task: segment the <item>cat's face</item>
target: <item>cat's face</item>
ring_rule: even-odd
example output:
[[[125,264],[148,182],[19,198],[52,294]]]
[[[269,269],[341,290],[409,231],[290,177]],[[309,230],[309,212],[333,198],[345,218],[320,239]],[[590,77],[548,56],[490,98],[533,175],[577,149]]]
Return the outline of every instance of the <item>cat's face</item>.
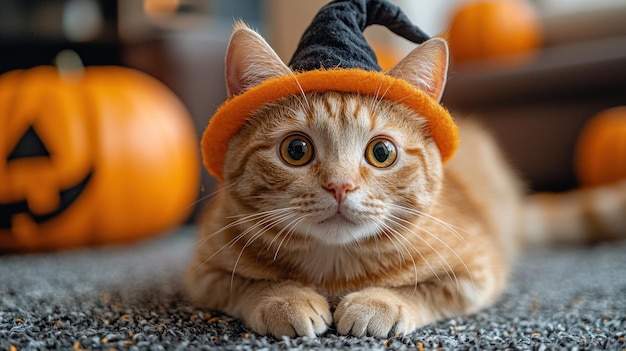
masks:
[[[262,231],[270,227],[282,230],[287,234],[313,238],[327,244],[343,245],[376,236],[385,231],[388,235],[429,206],[441,185],[442,165],[438,148],[430,137],[424,119],[402,105],[382,99],[386,87],[381,87],[381,95],[375,97],[333,92],[309,94],[287,98],[267,105],[256,112],[239,133],[230,141],[224,169],[225,187],[232,197],[234,206],[243,214],[258,214],[260,220],[255,230]],[[267,72],[275,70],[277,74],[284,74],[286,67],[281,63],[273,61],[276,57],[240,53],[239,50],[250,50],[250,43],[241,43],[241,47],[231,41],[228,57],[235,61],[239,55],[249,61],[257,57],[258,63],[267,66],[262,70],[252,62],[229,62],[227,57],[227,79],[230,94],[235,94],[270,77]],[[273,52],[263,41],[260,50]],[[428,84],[422,75],[420,84]],[[396,72],[407,72],[399,68]]]
[[[225,171],[227,183],[234,182],[230,191],[240,207],[250,214],[274,210],[277,226],[298,235],[309,236],[329,244],[345,244],[376,235],[409,215],[408,209],[422,211],[430,204],[440,185],[442,168],[438,149],[429,137],[421,118],[399,104],[350,94],[322,93],[288,99],[267,107],[258,112],[230,144]]]

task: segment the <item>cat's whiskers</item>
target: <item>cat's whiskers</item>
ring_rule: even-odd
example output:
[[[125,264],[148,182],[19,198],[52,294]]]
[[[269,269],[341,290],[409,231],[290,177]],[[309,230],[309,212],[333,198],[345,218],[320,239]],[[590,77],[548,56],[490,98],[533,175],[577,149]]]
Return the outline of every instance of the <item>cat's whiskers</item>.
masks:
[[[233,265],[231,277],[231,290],[233,285],[235,275],[238,264],[246,248],[248,247],[267,232],[280,223],[293,217],[294,213],[282,213],[275,216],[271,216],[263,219],[259,222],[246,229],[221,248],[228,246],[232,248],[237,242],[250,234],[252,231],[257,230],[246,242],[242,247]],[[257,229],[262,226],[263,228]]]
[[[288,211],[293,209],[293,206],[288,208],[280,209],[264,211],[258,213],[228,216],[227,218],[230,219],[241,217],[238,220],[234,221],[214,232],[205,236],[200,240],[196,242],[196,249],[214,236],[219,234],[235,226],[256,220],[257,218],[273,214],[275,212]]]
[[[433,246],[425,239],[421,236],[415,231],[411,230],[405,226],[402,226],[407,230],[415,235],[424,243],[439,257],[439,261],[443,263],[447,269],[446,270],[446,274],[451,281],[454,281],[457,286],[459,286],[459,280],[454,269],[450,264],[446,258],[442,255],[440,251]],[[456,251],[430,231],[423,228],[410,222],[406,222],[413,225],[420,231],[427,234],[431,237],[440,242],[450,252],[455,256],[456,256],[461,263],[465,268],[470,275],[469,271],[463,260]],[[402,220],[402,218],[395,217],[398,219]]]
[[[223,192],[236,185],[238,181],[233,182],[227,186],[221,187],[214,191],[208,194],[200,196],[194,201],[187,206],[186,205],[185,210],[187,210],[193,207],[206,200],[210,199]]]
[[[240,256],[246,248],[248,248],[253,242],[279,224],[292,218],[296,215],[292,213],[288,213],[281,216],[266,219],[248,228],[243,232],[238,235],[239,239],[245,237],[252,232],[256,230],[256,231],[246,242],[243,246],[240,252]],[[233,247],[234,243],[229,246]],[[262,226],[262,228],[258,228]]]
[[[280,224],[291,219],[296,216],[298,216],[298,214],[292,211],[273,217],[266,218],[255,224],[241,233],[235,238],[236,240],[229,246],[232,247],[237,242],[261,226],[264,226],[261,228],[248,239],[241,249],[234,263],[231,276],[231,290],[233,285],[237,267],[240,260],[245,250],[258,239],[275,227]],[[291,222],[285,228],[289,227],[289,225],[301,218],[298,218]],[[284,229],[276,233],[275,237],[279,235]]]
[[[300,93],[300,95],[304,101],[298,100],[301,106],[303,111],[307,113],[311,111],[311,105],[300,83],[296,74],[292,71],[291,73],[294,79],[294,80],[298,86]]]
[[[388,232],[391,232],[392,236],[397,239],[396,234],[399,234],[395,229],[391,227],[382,220],[378,219],[380,220],[377,220],[378,224],[384,229],[382,232],[390,241],[393,246],[395,247],[396,251],[400,256],[400,261],[405,261],[404,254],[397,245],[395,241],[390,237]],[[403,243],[399,243],[403,246],[405,252],[412,258],[412,254],[408,249]],[[418,253],[419,255],[419,251],[417,251]],[[375,238],[377,237],[376,235]],[[380,251],[379,254],[380,256]]]
[[[472,282],[473,280],[472,274],[462,257],[447,243],[436,235],[430,231],[422,227],[415,223],[399,217],[394,215],[390,215],[390,216],[396,224],[401,226],[408,231],[415,234],[421,240],[433,250],[440,258],[440,260],[444,262],[450,272],[454,275],[454,279],[458,287],[458,279],[454,270],[449,263],[438,250],[435,249],[432,245],[422,238],[419,234],[402,224],[405,223],[416,228],[416,229],[427,234],[434,239],[444,246],[448,251],[454,255],[463,266],[469,277]],[[401,223],[397,222],[398,221],[403,222]]]
[[[381,259],[382,251],[380,250],[379,243],[379,237],[380,236],[377,235],[373,236],[375,246],[378,257],[378,261],[379,260]],[[384,226],[384,221],[380,220],[377,220],[376,223],[380,226]]]
[[[411,223],[400,218],[396,216],[390,215],[387,219],[396,226],[408,233],[412,234],[422,242],[434,253],[438,256],[440,262],[442,262],[446,267],[446,273],[451,280],[456,280],[456,276],[451,266],[442,254],[430,243],[426,240],[420,235],[416,231],[412,230],[402,223],[402,221],[411,224]],[[420,230],[429,234],[432,234],[417,225],[416,228]],[[403,239],[410,243],[410,241],[403,235],[399,233]],[[420,253],[420,255],[425,262],[427,261]],[[440,281],[439,277],[436,278]],[[421,251],[415,249],[419,252]]]
[[[262,235],[273,228],[278,224],[290,219],[297,215],[291,211],[284,213],[278,214],[274,216],[269,216],[256,223],[249,227],[238,235],[237,238],[246,236],[260,227],[262,227],[261,230],[254,234],[243,247],[246,248],[253,242],[258,234]],[[232,248],[236,241],[229,246]]]
[[[238,218],[238,219],[212,233],[207,235],[197,242],[194,250],[196,251],[206,242],[215,236],[234,227],[261,219],[261,221],[267,221],[272,219],[290,213],[295,207],[288,207],[286,208],[281,208],[250,214],[228,216],[229,219]],[[248,234],[250,229],[258,227],[258,223],[255,223],[252,227],[241,233],[220,248],[200,263],[194,268],[194,272],[201,268],[204,265],[221,252],[228,247],[232,247],[235,243]]]
[[[381,80],[380,84],[374,97],[374,105],[372,111],[376,111],[378,110],[381,103],[383,102],[386,95],[390,89],[393,83],[391,82],[388,84],[385,90],[382,94],[379,95],[380,91],[380,88],[382,88],[383,81]]]
[[[383,233],[389,240],[400,254],[403,261],[404,261],[404,257],[402,253],[394,241],[395,238],[398,242],[404,249],[411,259],[413,267],[414,275],[414,288],[413,292],[414,294],[419,283],[419,275],[417,267],[417,264],[413,255],[407,246],[407,244],[418,254],[424,263],[428,266],[431,271],[440,282],[441,280],[437,273],[431,265],[425,258],[418,248],[417,248],[409,241],[398,231],[394,228],[390,226],[382,220],[380,220],[380,225],[384,228]],[[403,239],[406,243],[402,243],[399,239]]]
[[[272,246],[275,242],[284,232],[288,230],[288,229],[293,223],[298,221],[302,219],[302,217],[306,217],[306,214],[305,216],[301,216],[297,217],[296,214],[294,213],[295,214],[289,218],[296,217],[298,218],[296,218],[294,219],[286,225],[274,235],[271,241],[266,245],[265,250],[270,250]]]
[[[250,214],[236,214],[227,216],[226,218],[230,219],[239,218],[238,222],[239,221],[241,220],[252,221],[260,217],[266,216],[272,214],[282,212],[294,210],[296,207],[288,207],[284,208],[280,208],[269,210],[257,212]]]
[[[381,80],[378,85],[373,99],[370,99],[369,110],[372,111],[372,112],[377,110],[379,103],[380,99],[379,101],[378,97],[382,88],[383,81]]]
[[[278,256],[278,254],[284,242],[290,238],[293,234],[298,226],[306,219],[307,215],[305,215],[295,220],[290,223],[282,230],[277,234],[275,238],[278,238],[283,231],[288,228],[289,228],[286,232],[279,244],[274,255],[274,260],[276,260]],[[273,238],[272,243],[274,240]]]
[[[416,209],[394,204],[389,204],[389,206],[395,209],[411,214],[422,217],[425,217],[432,220],[445,228],[459,239],[466,243],[467,242],[466,238],[459,232],[462,232],[468,235],[472,236],[473,234],[469,231],[445,221],[440,219],[425,212]]]

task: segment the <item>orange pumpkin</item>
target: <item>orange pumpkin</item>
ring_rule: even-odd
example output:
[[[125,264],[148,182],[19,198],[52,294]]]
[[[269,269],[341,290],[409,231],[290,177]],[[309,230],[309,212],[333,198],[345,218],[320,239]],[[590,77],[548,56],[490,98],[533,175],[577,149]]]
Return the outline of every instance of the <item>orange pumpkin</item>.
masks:
[[[575,155],[575,167],[579,181],[584,186],[594,186],[609,183],[622,179],[626,179],[626,105],[601,111],[589,120],[580,134]]]
[[[196,136],[186,109],[170,90],[155,79],[137,71],[120,67],[87,67],[82,74],[65,75],[52,66],[41,66],[27,70],[13,71],[0,75],[0,251],[20,251],[49,250],[127,241],[153,235],[182,222],[188,215],[197,194],[199,180],[199,166]]]
[[[527,0],[469,0],[461,3],[452,16],[451,23],[447,33],[451,57],[455,63],[465,63],[478,60],[490,60],[491,63],[495,63],[494,59],[501,59],[505,58],[508,60],[500,60],[500,64],[517,64],[526,62],[533,52],[542,44],[542,30],[538,14]]]

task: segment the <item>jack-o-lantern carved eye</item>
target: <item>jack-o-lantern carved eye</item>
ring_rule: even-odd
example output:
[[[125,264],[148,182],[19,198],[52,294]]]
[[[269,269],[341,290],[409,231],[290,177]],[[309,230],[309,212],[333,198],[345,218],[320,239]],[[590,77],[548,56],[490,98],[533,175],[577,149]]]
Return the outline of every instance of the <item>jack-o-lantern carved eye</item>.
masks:
[[[10,161],[21,158],[40,157],[49,157],[50,155],[47,149],[41,139],[32,126],[30,126],[7,157],[7,162]]]

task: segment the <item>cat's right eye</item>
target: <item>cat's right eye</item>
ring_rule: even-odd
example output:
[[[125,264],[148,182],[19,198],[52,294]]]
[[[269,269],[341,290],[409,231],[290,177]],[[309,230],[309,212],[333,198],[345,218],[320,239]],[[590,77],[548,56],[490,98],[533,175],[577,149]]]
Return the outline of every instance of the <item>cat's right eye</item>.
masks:
[[[314,153],[313,144],[308,137],[302,134],[293,134],[286,137],[280,144],[280,155],[284,162],[292,166],[303,166],[309,163],[313,159]]]

